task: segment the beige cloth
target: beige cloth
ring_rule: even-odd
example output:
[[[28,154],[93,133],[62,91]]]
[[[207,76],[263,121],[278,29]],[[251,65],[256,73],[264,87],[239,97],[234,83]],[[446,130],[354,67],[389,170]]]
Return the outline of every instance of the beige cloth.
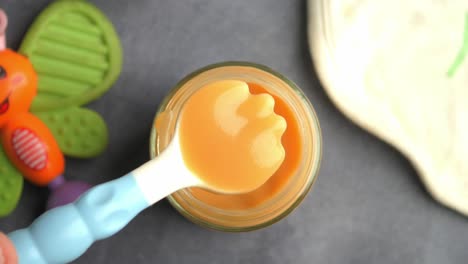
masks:
[[[309,38],[312,55],[319,75],[329,96],[335,104],[348,118],[398,149],[412,162],[426,187],[437,201],[468,216],[468,59],[464,57],[466,51],[468,57],[468,46],[463,50],[464,41],[468,43],[468,0],[439,1],[373,0],[310,0],[309,5]]]

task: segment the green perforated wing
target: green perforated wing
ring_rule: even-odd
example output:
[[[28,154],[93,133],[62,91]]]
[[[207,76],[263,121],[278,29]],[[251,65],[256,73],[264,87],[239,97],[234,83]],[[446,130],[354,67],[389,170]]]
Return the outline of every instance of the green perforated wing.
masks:
[[[23,177],[19,172],[9,161],[5,153],[1,147],[0,150],[0,218],[9,214],[15,209],[20,197],[22,191],[23,183]]]
[[[42,121],[46,123],[54,135],[59,146],[62,151],[70,156],[83,158],[97,156],[104,150],[108,140],[107,128],[103,120],[100,115],[93,111],[82,107],[72,107],[68,108],[44,112],[35,113]]]

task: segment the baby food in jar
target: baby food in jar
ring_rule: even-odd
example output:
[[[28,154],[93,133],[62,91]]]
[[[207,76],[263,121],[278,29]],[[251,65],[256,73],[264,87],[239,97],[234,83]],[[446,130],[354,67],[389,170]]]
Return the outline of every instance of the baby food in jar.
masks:
[[[321,137],[319,123],[311,104],[301,90],[294,84],[281,75],[264,66],[245,62],[229,62],[208,66],[191,74],[182,80],[169,94],[161,104],[157,113],[151,137],[151,158],[155,157],[167,147],[174,134],[177,120],[187,99],[197,91],[210,84],[227,80],[235,80],[247,83],[250,93],[255,94],[268,93],[274,98],[274,112],[285,119],[287,125],[281,140],[285,153],[284,159],[281,165],[272,176],[259,188],[251,192],[240,194],[221,194],[198,188],[189,188],[181,190],[168,197],[171,204],[183,215],[192,221],[206,227],[224,231],[247,231],[267,226],[283,218],[299,205],[311,187],[318,173],[321,157]]]

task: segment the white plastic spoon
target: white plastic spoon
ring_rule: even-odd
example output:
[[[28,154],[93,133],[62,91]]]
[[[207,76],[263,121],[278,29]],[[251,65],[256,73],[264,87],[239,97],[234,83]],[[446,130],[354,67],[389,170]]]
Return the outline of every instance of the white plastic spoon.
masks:
[[[141,211],[176,191],[187,187],[196,186],[223,193],[239,193],[251,191],[257,188],[272,175],[282,162],[284,158],[284,149],[280,149],[277,153],[268,153],[269,159],[277,155],[275,168],[264,175],[257,175],[265,179],[256,186],[251,186],[244,188],[224,186],[209,184],[201,177],[188,169],[185,162],[180,139],[180,121],[183,117],[179,117],[176,132],[172,141],[165,151],[155,158],[128,174],[118,179],[96,186],[87,192],[74,203],[53,209],[40,216],[30,227],[13,232],[8,235],[15,245],[20,264],[68,263],[82,255],[91,245],[95,241],[106,238],[118,232],[134,218]],[[233,107],[231,112],[242,105],[244,101],[254,98],[260,106],[253,114],[252,120],[268,118],[274,122],[266,122],[264,129],[251,139],[256,142],[256,137],[272,139],[276,137],[274,144],[281,145],[281,135],[285,132],[286,124],[284,119],[273,112],[272,97],[266,94],[260,95],[250,95],[247,84],[237,81],[230,81],[226,83],[216,84],[210,88],[218,89],[224,85],[231,85],[230,92],[230,98],[228,107]],[[244,162],[251,162],[251,156],[246,153]],[[264,145],[265,150],[271,152],[271,145]],[[239,95],[240,100],[236,106],[235,99]]]

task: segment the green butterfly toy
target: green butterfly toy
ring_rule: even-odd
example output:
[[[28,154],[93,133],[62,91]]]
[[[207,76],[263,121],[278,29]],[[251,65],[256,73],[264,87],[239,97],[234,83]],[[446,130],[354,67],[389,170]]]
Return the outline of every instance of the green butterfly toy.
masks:
[[[64,156],[79,158],[91,158],[97,156],[106,148],[108,141],[108,132],[105,122],[99,114],[82,106],[104,95],[120,75],[122,64],[122,51],[119,39],[112,24],[103,13],[85,0],[58,0],[49,5],[38,17],[29,30],[17,52],[6,48],[5,35],[8,20],[5,14],[0,8],[0,138],[1,142],[0,155],[0,218],[9,215],[16,207],[22,192],[24,179],[39,186],[47,186],[52,190],[46,207],[50,209],[73,201],[90,187],[87,183],[66,181],[64,177],[65,160]]]

